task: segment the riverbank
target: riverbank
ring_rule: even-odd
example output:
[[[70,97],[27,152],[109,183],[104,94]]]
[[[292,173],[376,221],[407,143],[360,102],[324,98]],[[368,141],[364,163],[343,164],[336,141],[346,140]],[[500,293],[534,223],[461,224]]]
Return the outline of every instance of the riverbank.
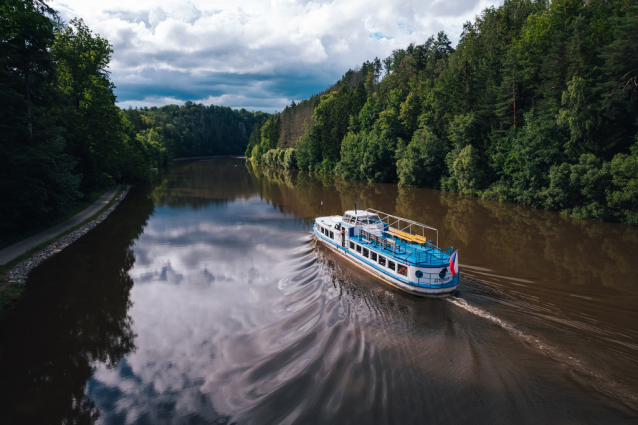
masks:
[[[246,159],[246,156],[230,155],[218,155],[214,156],[210,156],[192,157],[186,157],[174,158],[173,161],[174,162],[193,160],[200,160],[216,158],[231,158]]]
[[[45,260],[60,252],[99,224],[115,209],[128,193],[130,186],[119,188],[108,204],[82,222],[59,235],[36,246],[20,256],[0,267],[0,312],[17,300],[25,288],[25,283],[30,272]]]
[[[577,219],[626,224],[632,226],[638,226],[638,204],[632,200],[638,198],[638,192],[635,188],[638,177],[638,147],[636,147],[636,157],[626,155],[627,167],[621,172],[625,173],[628,188],[621,188],[609,186],[601,196],[614,200],[616,206],[622,205],[624,209],[618,207],[614,211],[604,206],[604,198],[599,202],[588,203],[584,201],[582,203],[572,202],[569,208],[561,208],[554,204],[509,197],[505,192],[501,193],[490,189],[467,191],[449,190],[449,187],[415,185],[403,184],[395,181],[375,182],[365,179],[354,178],[335,171],[329,171],[321,169],[306,170],[297,165],[287,166],[280,161],[278,155],[270,155],[264,154],[264,161],[259,162],[250,157],[245,160],[255,166],[259,166],[287,171],[296,170],[328,176],[338,176],[346,181],[391,184],[395,184],[399,187],[410,188],[422,188],[436,190],[449,193],[454,193],[471,198],[477,198],[507,204],[515,204],[522,205],[536,209],[556,212],[561,215]],[[585,193],[585,188],[579,188],[578,190],[574,189],[574,193]],[[557,188],[551,187],[542,189],[546,192]],[[267,152],[275,152],[275,148]],[[622,199],[624,203],[617,200]],[[605,186],[596,186],[600,188]]]

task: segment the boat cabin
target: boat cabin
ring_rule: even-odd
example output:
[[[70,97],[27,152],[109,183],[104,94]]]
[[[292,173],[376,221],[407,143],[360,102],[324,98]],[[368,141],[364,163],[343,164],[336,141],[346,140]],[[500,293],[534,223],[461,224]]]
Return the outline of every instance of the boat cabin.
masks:
[[[348,210],[342,215],[317,217],[313,226],[316,235],[340,255],[387,281],[412,293],[447,293],[455,289],[458,282],[458,276],[454,276],[448,269],[453,248],[443,250],[426,237],[425,232],[435,233],[438,242],[438,232],[435,228],[410,220],[374,210],[369,209],[364,211]]]
[[[345,223],[356,225],[362,225],[375,224],[382,223],[380,218],[378,214],[366,211],[361,211],[349,210],[344,213],[342,220]]]

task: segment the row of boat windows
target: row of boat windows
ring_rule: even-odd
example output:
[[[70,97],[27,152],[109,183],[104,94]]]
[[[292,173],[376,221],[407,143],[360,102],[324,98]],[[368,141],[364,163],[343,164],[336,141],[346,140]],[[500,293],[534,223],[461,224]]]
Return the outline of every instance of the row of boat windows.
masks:
[[[375,252],[371,251],[367,248],[364,247],[351,241],[349,243],[350,249],[354,250],[363,256],[363,257],[368,258],[372,261],[377,262],[380,266],[385,267],[402,275],[407,277],[407,267],[399,264],[397,269],[397,264],[394,262],[385,258],[384,256],[379,255]],[[321,233],[330,238],[334,240],[334,232],[327,229],[319,225]]]
[[[328,229],[323,227],[324,226],[320,226],[321,233],[325,235],[325,236],[329,236],[332,239],[334,239],[334,235],[333,231],[329,231]]]
[[[407,276],[407,267],[399,264],[397,269],[396,263],[364,247],[351,241],[350,242],[350,249],[354,250],[362,256],[371,260],[378,263],[380,266],[385,267],[393,271],[396,271],[403,276]]]

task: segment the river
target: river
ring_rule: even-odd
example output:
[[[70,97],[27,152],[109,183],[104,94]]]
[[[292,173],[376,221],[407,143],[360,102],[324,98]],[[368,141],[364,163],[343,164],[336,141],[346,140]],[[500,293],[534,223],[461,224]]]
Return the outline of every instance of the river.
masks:
[[[345,180],[332,176],[257,167],[233,157],[179,163],[150,188],[136,188],[102,224],[32,272],[24,295],[0,322],[0,423],[199,424],[309,424],[313,423],[420,424],[622,424],[638,421],[638,227],[567,218],[556,213],[436,191]],[[373,208],[438,227],[440,246],[458,249],[462,275],[458,292],[449,299],[422,299],[397,291],[331,253],[312,237],[311,225],[316,215],[341,214],[356,202],[359,208]]]

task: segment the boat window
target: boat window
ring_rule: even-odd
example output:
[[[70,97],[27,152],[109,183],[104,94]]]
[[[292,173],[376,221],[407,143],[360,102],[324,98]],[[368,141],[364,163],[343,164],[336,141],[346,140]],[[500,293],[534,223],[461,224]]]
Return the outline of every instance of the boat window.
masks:
[[[355,249],[355,245],[354,242],[350,241],[350,249]]]
[[[367,217],[370,224],[378,223],[382,222],[381,221],[377,215],[371,215]]]
[[[330,238],[333,239],[334,239],[334,234],[331,230],[330,232]]]
[[[356,251],[360,253],[361,253],[362,248],[361,246],[357,244],[356,247]]]
[[[343,217],[343,221],[347,223],[351,222],[350,221],[350,216],[346,214]]]
[[[376,261],[377,259],[377,254],[375,252],[371,252],[370,256],[371,260]]]
[[[356,219],[357,223],[358,224],[367,224],[368,222],[366,217],[359,217]]]
[[[322,235],[323,234],[325,234],[325,229],[322,227],[320,227]]]
[[[402,275],[405,276],[407,276],[407,267],[403,265],[399,265],[398,268],[397,272]]]
[[[369,257],[369,250],[367,248],[363,248],[363,256],[367,258]]]
[[[388,268],[394,271],[395,269],[395,263],[392,261],[388,261]]]
[[[386,258],[382,256],[379,255],[379,257],[378,261],[381,266],[385,266],[386,264]]]

